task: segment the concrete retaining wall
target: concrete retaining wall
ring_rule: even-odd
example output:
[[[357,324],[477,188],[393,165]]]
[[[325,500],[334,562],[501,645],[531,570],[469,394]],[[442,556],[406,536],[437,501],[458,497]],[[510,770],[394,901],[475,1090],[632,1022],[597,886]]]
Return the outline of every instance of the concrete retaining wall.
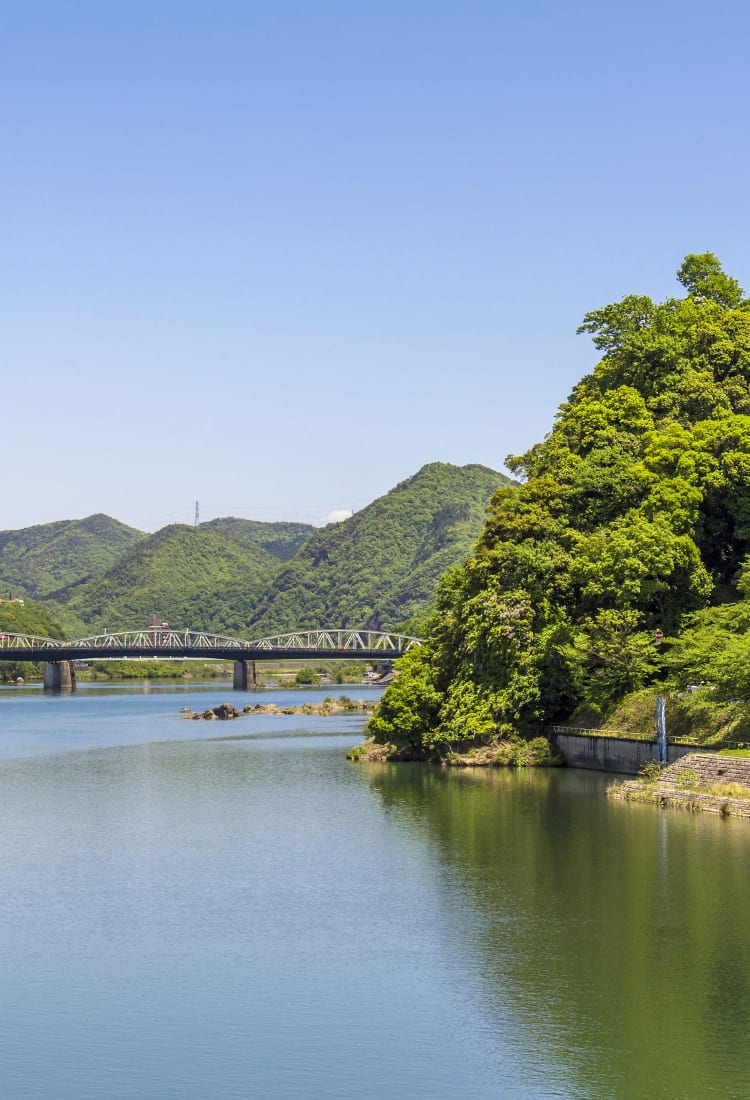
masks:
[[[548,735],[551,742],[568,766],[624,774],[636,774],[647,761],[658,761],[658,748],[656,740],[646,741],[623,737],[589,734],[559,733],[552,732]],[[692,745],[668,744],[668,762],[672,763],[686,754],[704,750]]]

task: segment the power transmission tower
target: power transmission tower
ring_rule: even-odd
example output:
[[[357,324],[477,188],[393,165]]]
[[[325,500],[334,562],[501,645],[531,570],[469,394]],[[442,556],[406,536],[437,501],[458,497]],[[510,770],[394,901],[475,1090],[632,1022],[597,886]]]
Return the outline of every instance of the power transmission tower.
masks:
[[[195,513],[194,526],[198,527],[199,523],[199,502],[200,501],[196,500],[195,505]]]

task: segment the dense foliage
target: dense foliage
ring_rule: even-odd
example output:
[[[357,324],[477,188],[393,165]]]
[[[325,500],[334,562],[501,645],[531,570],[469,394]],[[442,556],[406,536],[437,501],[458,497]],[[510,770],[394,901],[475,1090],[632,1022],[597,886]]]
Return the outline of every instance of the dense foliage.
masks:
[[[144,539],[123,554],[113,566],[99,576],[55,594],[69,622],[73,617],[88,628],[118,630],[144,627],[151,612],[178,627],[222,631],[230,628],[239,629],[251,614],[256,602],[283,563],[256,541],[215,525],[199,526],[171,525]],[[275,524],[261,525],[271,529]]]
[[[432,463],[347,520],[316,531],[274,581],[260,602],[250,627],[256,633],[304,628],[349,626],[392,630],[431,604],[440,575],[447,568],[466,557],[481,531],[489,500],[496,489],[510,480],[503,475],[477,464],[459,467],[443,463]]]
[[[21,529],[0,532],[0,592],[45,599],[56,590],[102,572],[115,562],[123,552],[144,537],[143,533],[102,514],[96,514],[80,520],[66,520]]]
[[[224,517],[208,521],[201,526],[219,530],[234,537],[238,542],[247,547],[259,547],[284,563],[294,556],[299,548],[316,530],[311,524],[284,521],[270,522],[247,520],[234,517]]]
[[[688,256],[677,274],[687,294],[658,304],[635,294],[586,315],[579,331],[589,332],[604,357],[561,407],[552,432],[524,455],[507,460],[524,484],[496,493],[486,527],[472,558],[443,577],[429,645],[409,654],[370,727],[376,738],[422,753],[436,751],[457,738],[480,740],[565,719],[579,708],[603,719],[624,696],[655,680],[708,678],[730,694],[747,685],[749,605],[737,604],[750,590],[743,565],[750,550],[750,303],[712,254]],[[715,644],[735,632],[733,649]],[[665,632],[665,644],[656,645],[656,630]]]

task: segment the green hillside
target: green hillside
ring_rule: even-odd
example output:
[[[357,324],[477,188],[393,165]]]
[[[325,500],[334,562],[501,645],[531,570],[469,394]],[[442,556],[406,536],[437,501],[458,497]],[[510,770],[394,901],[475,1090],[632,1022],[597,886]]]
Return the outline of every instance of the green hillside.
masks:
[[[456,467],[435,462],[422,470],[346,521],[320,529],[296,523],[266,523],[226,517],[192,527],[177,524],[140,538],[98,573],[48,591],[49,604],[69,635],[102,630],[142,628],[151,612],[176,626],[249,636],[306,627],[347,625],[391,628],[411,619],[415,631],[434,597],[438,577],[447,568],[466,557],[481,530],[491,494],[510,479],[481,466]],[[30,583],[18,562],[19,588]]]
[[[242,539],[215,526],[171,525],[144,539],[122,555],[114,565],[98,577],[53,594],[68,621],[75,619],[91,629],[132,629],[144,626],[150,613],[154,613],[178,627],[221,631],[226,629],[228,617],[238,621],[247,616],[281,565],[280,560],[258,545],[248,545]],[[236,601],[232,608],[224,608],[227,597]]]
[[[510,482],[504,475],[478,465],[458,467],[442,463],[432,463],[347,520],[316,531],[272,583],[260,601],[249,629],[256,634],[303,628],[348,626],[391,629],[425,610],[433,600],[438,577],[447,568],[464,559],[481,531],[490,497],[497,488]]]
[[[80,520],[65,520],[21,529],[0,532],[0,592],[43,599],[56,590],[102,572],[115,562],[122,553],[145,537],[143,533],[102,514],[96,514]]]
[[[644,686],[652,689],[649,713],[652,727],[654,694],[708,681],[709,690],[695,693],[703,711],[721,703],[747,709],[750,696],[750,557],[750,303],[712,254],[687,256],[677,275],[687,294],[658,304],[639,294],[587,314],[580,330],[590,333],[603,358],[561,407],[550,435],[509,464],[525,480],[521,488],[496,494],[484,533],[468,563],[443,579],[429,644],[409,654],[370,728],[380,741],[415,755],[441,754],[460,744],[536,732],[546,723],[577,720],[584,725],[601,725]]]
[[[259,547],[269,553],[280,561],[285,562],[294,556],[301,545],[316,529],[310,524],[283,521],[269,522],[249,520],[232,517],[225,517],[208,521],[200,526],[219,530],[232,536],[242,544],[248,547]]]

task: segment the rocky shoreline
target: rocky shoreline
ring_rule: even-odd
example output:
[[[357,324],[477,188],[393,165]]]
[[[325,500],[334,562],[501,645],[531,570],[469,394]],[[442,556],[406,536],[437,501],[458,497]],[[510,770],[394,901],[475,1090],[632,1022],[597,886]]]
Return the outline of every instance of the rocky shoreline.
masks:
[[[194,711],[186,707],[180,709],[181,718],[188,720],[231,720],[250,715],[303,715],[324,716],[361,713],[372,713],[376,701],[352,700],[345,696],[336,699],[328,697],[318,704],[303,704],[299,706],[279,706],[275,704],[265,704],[245,705],[241,710],[236,708],[230,703],[223,703],[203,711]]]

